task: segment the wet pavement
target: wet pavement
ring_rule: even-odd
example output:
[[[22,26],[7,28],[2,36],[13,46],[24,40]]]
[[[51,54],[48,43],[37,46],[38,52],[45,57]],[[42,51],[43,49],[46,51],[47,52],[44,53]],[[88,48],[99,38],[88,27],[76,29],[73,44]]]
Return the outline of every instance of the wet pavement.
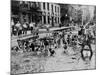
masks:
[[[49,72],[58,71],[62,71],[77,70],[82,70],[87,69],[85,70],[90,69],[95,69],[95,47],[96,46],[92,45],[93,53],[92,60],[86,64],[86,62],[81,59],[80,54],[75,55],[72,53],[74,53],[72,49],[73,48],[68,48],[68,53],[66,54],[63,53],[64,49],[62,48],[55,49],[56,54],[54,56],[42,57],[37,57],[33,56],[33,53],[32,52],[28,53],[21,53],[20,55],[20,53],[17,55],[16,56],[14,55],[11,56],[12,64],[11,63],[12,67],[12,71],[11,72],[15,74],[27,73],[31,73],[44,72]],[[18,69],[14,69],[13,66],[16,66],[13,64],[17,64],[17,66],[17,67],[14,67]],[[20,65],[19,68],[18,65],[19,65]]]

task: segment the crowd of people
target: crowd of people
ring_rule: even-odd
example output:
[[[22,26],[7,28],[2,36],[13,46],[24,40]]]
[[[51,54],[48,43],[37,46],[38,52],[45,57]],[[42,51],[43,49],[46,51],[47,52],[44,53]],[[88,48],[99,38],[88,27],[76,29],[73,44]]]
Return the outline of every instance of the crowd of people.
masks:
[[[30,23],[26,22],[22,23],[24,24],[20,23],[20,21],[18,21],[15,23],[12,19],[11,26],[11,35],[14,36],[12,35],[17,36],[23,35],[28,33],[26,32],[29,31],[32,33],[34,29],[35,31],[37,28],[35,27],[37,27],[35,23],[31,22]]]
[[[36,53],[36,55],[52,56],[54,56],[56,53],[55,49],[56,50],[57,48],[61,48],[61,46],[63,50],[64,48],[64,53],[66,53],[68,47],[72,47],[73,49],[79,46],[81,47],[81,50],[80,51],[82,59],[85,60],[85,56],[87,57],[88,55],[90,60],[91,60],[93,53],[91,46],[91,44],[94,44],[96,34],[95,36],[95,30],[93,31],[89,30],[89,27],[87,30],[84,26],[80,26],[80,30],[79,31],[78,30],[76,34],[72,33],[75,31],[66,32],[66,30],[53,31],[52,34],[52,35],[44,37],[45,38],[33,38],[26,40],[17,40],[19,46],[17,47],[12,47],[12,50],[20,51],[21,50],[24,52],[32,52]],[[16,35],[18,36],[23,34],[27,34],[27,30],[30,30],[31,32],[32,33],[34,29],[34,25],[36,24],[30,23],[24,23],[22,26],[21,23],[19,21],[15,24],[16,23],[12,23],[12,35]],[[85,54],[84,56],[84,52],[86,52],[87,50],[87,55]],[[88,46],[86,50],[85,47],[85,46]]]

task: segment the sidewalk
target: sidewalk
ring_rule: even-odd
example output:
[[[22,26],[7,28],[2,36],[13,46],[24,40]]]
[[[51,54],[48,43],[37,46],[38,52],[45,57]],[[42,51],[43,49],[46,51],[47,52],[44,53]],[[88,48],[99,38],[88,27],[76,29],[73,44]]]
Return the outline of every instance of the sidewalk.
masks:
[[[45,34],[45,35],[49,33],[51,33],[55,30],[59,30],[67,28],[71,28],[69,27],[60,27],[62,28],[58,27],[53,27],[49,29],[49,31],[46,30],[48,29],[40,29],[37,31],[39,34],[40,35]],[[26,38],[33,37],[33,34],[28,32],[28,34],[26,35],[22,35],[18,37],[19,36],[15,36],[11,37],[11,41],[12,40],[20,38]]]

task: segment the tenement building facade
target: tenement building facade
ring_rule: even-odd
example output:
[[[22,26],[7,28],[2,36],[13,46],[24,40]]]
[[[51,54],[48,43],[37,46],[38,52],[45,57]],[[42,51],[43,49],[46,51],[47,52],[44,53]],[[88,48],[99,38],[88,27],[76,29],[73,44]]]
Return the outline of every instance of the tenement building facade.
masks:
[[[11,20],[12,18],[15,23],[18,21],[22,24],[26,22],[30,23],[31,22],[35,22],[39,23],[39,19],[41,19],[41,16],[42,12],[41,14],[39,3],[35,2],[23,1],[18,1],[12,0],[11,7]]]
[[[59,26],[60,22],[60,6],[57,4],[44,2],[41,2],[40,5],[42,13],[42,24],[49,24],[53,26]]]
[[[60,5],[53,3],[41,2],[37,2],[23,1],[18,1],[12,0],[11,8],[12,6],[11,11],[11,16],[12,18],[10,19],[13,19],[15,23],[18,21],[22,24],[26,22],[31,23],[29,22],[34,22],[38,24],[39,23],[41,25],[48,25],[55,26],[59,26],[60,22]]]

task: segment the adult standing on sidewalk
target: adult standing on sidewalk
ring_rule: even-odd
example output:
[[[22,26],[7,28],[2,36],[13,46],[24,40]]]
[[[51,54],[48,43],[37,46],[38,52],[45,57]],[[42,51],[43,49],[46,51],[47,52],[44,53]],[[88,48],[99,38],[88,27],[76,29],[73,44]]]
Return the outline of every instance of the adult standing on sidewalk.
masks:
[[[26,21],[23,25],[23,28],[24,34],[27,34],[27,31],[28,27],[26,23]]]
[[[12,18],[11,23],[11,35],[15,35],[15,29],[14,31],[15,25],[14,27],[15,24]]]
[[[21,33],[22,29],[21,23],[18,21],[15,26],[17,27],[17,35],[18,37]]]

